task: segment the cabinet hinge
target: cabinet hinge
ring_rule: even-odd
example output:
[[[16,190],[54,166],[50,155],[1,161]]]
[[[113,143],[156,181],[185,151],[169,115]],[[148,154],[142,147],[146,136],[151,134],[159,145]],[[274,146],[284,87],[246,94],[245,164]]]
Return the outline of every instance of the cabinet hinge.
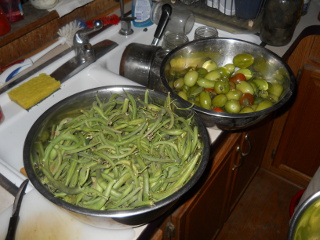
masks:
[[[166,237],[169,239],[173,238],[175,234],[175,228],[174,224],[170,221],[169,221],[166,226]]]
[[[273,149],[273,150],[271,154],[271,158],[274,159],[275,159],[276,154],[277,150],[278,149]]]

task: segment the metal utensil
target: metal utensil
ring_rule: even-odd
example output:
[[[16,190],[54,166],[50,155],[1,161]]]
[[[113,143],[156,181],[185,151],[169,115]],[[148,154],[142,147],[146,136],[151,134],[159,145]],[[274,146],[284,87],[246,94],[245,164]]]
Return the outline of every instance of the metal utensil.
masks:
[[[27,178],[21,185],[20,184],[19,190],[15,198],[13,206],[13,211],[12,216],[10,219],[7,236],[6,235],[6,240],[14,240],[15,238],[16,229],[18,224],[19,218],[19,213],[23,197],[27,186],[29,181]]]
[[[172,8],[170,4],[165,4],[162,8],[162,13],[161,18],[154,34],[154,38],[152,41],[151,45],[148,45],[136,43],[132,43],[127,46],[122,55],[120,65],[119,71],[120,75],[125,77],[138,83],[145,86],[148,84],[149,78],[149,74],[152,62],[155,57],[157,51],[162,48],[157,46],[165,31],[165,29],[170,19]]]
[[[14,196],[16,196],[19,190],[19,188],[7,178],[2,174],[0,172],[0,185],[11,194]]]
[[[13,78],[5,84],[1,86],[0,87],[0,94],[4,93],[5,92],[14,87],[25,80],[43,69],[51,64],[55,62],[67,54],[74,50],[73,48],[69,48],[64,50],[38,66],[30,70],[24,74],[19,77],[15,78]],[[89,34],[89,38],[91,39],[102,31],[107,29],[112,26],[111,23],[110,25],[106,25],[99,31],[93,32]],[[95,46],[100,49],[102,47],[99,45]],[[97,58],[98,58],[102,56],[98,55]],[[95,49],[95,51],[99,51],[97,50]]]

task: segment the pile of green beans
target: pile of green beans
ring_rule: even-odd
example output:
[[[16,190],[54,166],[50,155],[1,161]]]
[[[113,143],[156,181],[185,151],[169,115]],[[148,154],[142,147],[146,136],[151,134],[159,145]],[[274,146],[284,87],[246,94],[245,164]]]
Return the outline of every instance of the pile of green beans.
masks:
[[[32,155],[32,161],[41,181],[55,196],[80,207],[97,210],[124,210],[137,208],[143,206],[152,206],[156,202],[169,196],[185,185],[196,171],[202,156],[203,144],[198,132],[198,128],[194,122],[194,116],[186,117],[179,116],[173,111],[176,107],[169,94],[164,104],[160,106],[149,102],[149,93],[147,89],[143,99],[135,99],[130,93],[118,94],[112,94],[109,98],[102,101],[97,97],[90,109],[81,109],[77,116],[67,117],[51,127],[50,133],[44,131],[34,145]]]

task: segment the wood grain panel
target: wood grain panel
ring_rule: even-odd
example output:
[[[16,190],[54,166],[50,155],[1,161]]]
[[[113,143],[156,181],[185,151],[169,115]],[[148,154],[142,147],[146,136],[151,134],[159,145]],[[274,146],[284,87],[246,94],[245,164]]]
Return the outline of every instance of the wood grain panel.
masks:
[[[98,16],[105,16],[116,10],[120,6],[119,3],[113,0],[96,0],[60,18],[56,12],[50,12],[36,21],[0,39],[0,68],[16,60],[27,57],[44,48],[56,40],[58,37],[57,33],[60,28],[70,22],[78,18],[85,20],[89,20]],[[129,3],[129,0],[124,1]]]

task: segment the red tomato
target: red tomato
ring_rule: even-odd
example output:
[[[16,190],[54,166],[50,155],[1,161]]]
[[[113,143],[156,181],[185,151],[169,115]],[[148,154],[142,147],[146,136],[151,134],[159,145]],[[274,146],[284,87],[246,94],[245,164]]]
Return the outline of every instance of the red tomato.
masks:
[[[204,88],[204,91],[213,92],[215,92],[215,90],[211,88]]]
[[[252,94],[248,93],[244,93],[240,98],[240,101],[239,99],[241,106],[249,106],[253,105],[254,101],[254,96]]]
[[[217,107],[216,107],[212,109],[213,111],[220,112],[225,112],[221,109],[223,108]]]
[[[236,74],[231,77],[230,77],[229,81],[235,83],[241,82],[242,81],[246,81],[246,79],[245,75],[241,73],[238,73]]]

